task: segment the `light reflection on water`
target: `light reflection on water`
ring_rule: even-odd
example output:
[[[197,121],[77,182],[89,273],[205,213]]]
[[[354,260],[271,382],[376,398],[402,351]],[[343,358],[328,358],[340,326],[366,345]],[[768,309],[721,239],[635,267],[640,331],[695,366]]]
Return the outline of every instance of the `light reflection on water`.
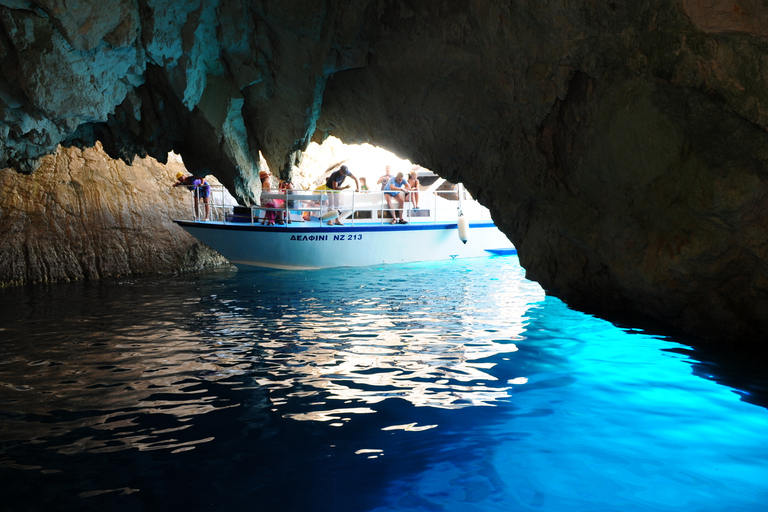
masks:
[[[483,260],[314,272],[267,271],[244,274],[227,270],[169,279],[69,284],[0,292],[0,483],[0,498],[14,510],[170,510],[249,509],[266,510],[597,510],[750,510],[768,500],[768,450],[763,432],[768,424],[766,410],[743,402],[728,388],[692,375],[690,358],[671,340],[620,329],[605,321],[570,310],[525,279],[514,257]]]
[[[331,421],[334,427],[342,415],[376,412],[362,405],[397,397],[419,406],[454,408],[491,404],[508,396],[511,386],[486,372],[495,365],[481,360],[518,350],[511,341],[523,331],[525,308],[543,298],[540,287],[524,280],[507,287],[487,270],[485,276],[463,281],[462,276],[479,272],[467,267],[452,267],[453,282],[433,281],[431,273],[407,275],[388,267],[367,269],[361,282],[359,270],[299,273],[266,271],[260,275],[222,271],[194,283],[182,279],[168,282],[82,283],[31,289],[27,304],[8,304],[17,310],[18,325],[11,322],[3,331],[0,385],[12,393],[0,396],[12,422],[0,430],[0,442],[53,440],[59,435],[89,429],[116,435],[88,436],[52,447],[62,454],[111,452],[125,449],[182,451],[213,439],[208,436],[180,441],[177,433],[190,427],[190,418],[240,404],[206,393],[200,382],[219,382],[236,390],[256,390],[265,396],[273,412],[286,408],[285,417],[296,420]],[[157,429],[136,422],[135,417],[154,414],[174,417],[177,425]],[[493,285],[481,290],[479,280]],[[185,295],[199,286],[194,296]]]
[[[487,405],[509,396],[510,386],[486,371],[496,365],[483,359],[515,352],[517,348],[512,341],[524,330],[524,314],[529,305],[543,299],[543,292],[537,285],[523,280],[507,287],[490,273],[463,283],[460,276],[451,284],[410,273],[406,277],[396,269],[366,269],[366,278],[360,284],[359,271],[348,271],[355,285],[351,287],[344,271],[333,271],[332,278],[320,273],[304,273],[297,277],[283,273],[271,273],[257,284],[270,292],[283,289],[286,280],[298,285],[295,300],[266,304],[260,300],[253,304],[210,297],[217,305],[216,320],[226,326],[224,335],[260,339],[256,381],[260,389],[268,391],[276,411],[287,403],[303,405],[300,412],[286,412],[285,416],[298,420],[329,421],[339,419],[334,401],[374,404],[396,396],[418,406],[448,408]],[[347,408],[345,414],[374,412],[368,407]],[[480,280],[491,284],[483,290],[477,289]],[[217,329],[211,329],[208,334],[217,337]]]

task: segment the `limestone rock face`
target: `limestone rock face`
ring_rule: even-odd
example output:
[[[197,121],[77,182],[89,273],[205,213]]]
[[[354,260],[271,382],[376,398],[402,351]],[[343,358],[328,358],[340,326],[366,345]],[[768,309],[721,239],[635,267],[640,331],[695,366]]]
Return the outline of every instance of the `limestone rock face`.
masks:
[[[113,159],[153,156],[163,163],[170,149],[180,153],[193,173],[212,173],[245,202],[254,199],[260,151],[274,171],[290,174],[308,143],[332,134],[346,141],[374,143],[465,185],[493,212],[496,222],[517,246],[528,275],[556,295],[578,306],[638,312],[711,338],[753,340],[768,332],[768,283],[766,221],[768,146],[768,8],[764,1],[670,0],[552,2],[409,0],[263,0],[121,1],[118,5],[85,0],[0,0],[0,165],[30,173],[59,144],[90,147],[98,140]]]
[[[227,263],[219,254],[198,242],[172,222],[171,218],[192,218],[192,196],[187,190],[172,187],[178,168],[159,164],[151,158],[137,159],[132,166],[109,158],[99,146],[90,149],[60,148],[55,154],[42,158],[40,167],[29,176],[10,169],[0,170],[0,286],[29,283],[174,272]]]

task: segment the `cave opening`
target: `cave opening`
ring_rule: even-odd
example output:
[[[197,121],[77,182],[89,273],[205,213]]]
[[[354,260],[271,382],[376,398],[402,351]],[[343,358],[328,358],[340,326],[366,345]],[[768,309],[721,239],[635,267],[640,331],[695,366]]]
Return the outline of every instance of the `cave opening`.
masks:
[[[313,189],[323,184],[328,174],[342,165],[346,165],[355,176],[365,179],[370,190],[379,190],[378,179],[385,174],[387,165],[391,168],[392,175],[402,171],[405,176],[412,170],[418,170],[422,185],[430,185],[438,178],[428,169],[419,164],[400,157],[395,153],[383,148],[366,143],[360,144],[346,144],[336,137],[330,136],[321,143],[311,142],[303,153],[300,164],[294,167],[292,179],[295,186],[306,189]]]

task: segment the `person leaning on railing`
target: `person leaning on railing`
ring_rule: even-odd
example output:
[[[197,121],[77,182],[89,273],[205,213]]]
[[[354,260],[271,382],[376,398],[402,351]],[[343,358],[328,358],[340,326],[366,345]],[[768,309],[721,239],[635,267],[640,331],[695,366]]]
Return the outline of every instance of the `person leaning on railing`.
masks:
[[[177,182],[172,186],[186,186],[194,195],[194,200],[195,220],[199,220],[199,207],[198,198],[202,199],[204,204],[205,216],[203,221],[208,221],[210,217],[210,205],[209,201],[211,193],[211,185],[203,178],[195,177],[191,175],[188,176],[181,172],[176,173]]]
[[[340,202],[339,191],[350,188],[350,185],[341,186],[348,176],[355,181],[355,192],[359,192],[360,188],[359,181],[349,170],[344,164],[339,169],[331,174],[326,181],[326,187],[333,192],[329,195],[331,196],[331,209],[338,209]],[[329,221],[328,224],[344,225],[337,217],[334,221]]]

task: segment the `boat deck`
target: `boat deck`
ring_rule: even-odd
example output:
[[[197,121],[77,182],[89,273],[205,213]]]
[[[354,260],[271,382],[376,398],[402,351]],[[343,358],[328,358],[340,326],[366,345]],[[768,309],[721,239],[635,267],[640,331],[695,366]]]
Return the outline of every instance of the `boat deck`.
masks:
[[[420,192],[420,207],[415,207],[410,201],[405,201],[401,209],[393,199],[391,208],[382,192],[370,192],[360,193],[348,192],[340,193],[336,201],[331,200],[332,191],[306,191],[296,190],[288,193],[266,192],[261,194],[262,204],[249,206],[226,204],[211,204],[211,220],[228,224],[271,225],[266,218],[271,211],[275,214],[268,216],[292,220],[282,225],[296,227],[318,225],[322,219],[326,221],[332,216],[338,215],[338,220],[345,225],[371,225],[403,227],[412,224],[455,223],[458,217],[463,214],[473,221],[483,221],[492,222],[490,213],[464,192],[460,194],[452,191]],[[401,215],[402,209],[402,216],[408,224],[392,224],[393,217]],[[265,202],[280,205],[276,207],[265,206]],[[462,194],[466,196],[462,202]],[[275,226],[280,224],[275,220]],[[341,226],[327,226],[336,228]]]
[[[423,193],[418,210],[406,201],[401,212],[407,223],[391,223],[391,215],[401,216],[399,210],[392,211],[381,193],[345,193],[334,201],[329,200],[330,191],[319,193],[296,191],[290,194],[268,192],[261,195],[263,201],[271,206],[224,206],[212,208],[214,221],[176,220],[177,224],[202,242],[218,251],[239,268],[246,269],[265,267],[300,270],[308,269],[431,261],[516,253],[514,247],[493,222],[488,211],[469,197],[464,202],[456,192],[451,199]],[[264,218],[274,219],[277,214],[291,222],[272,223]],[[343,225],[334,224],[339,219]]]

